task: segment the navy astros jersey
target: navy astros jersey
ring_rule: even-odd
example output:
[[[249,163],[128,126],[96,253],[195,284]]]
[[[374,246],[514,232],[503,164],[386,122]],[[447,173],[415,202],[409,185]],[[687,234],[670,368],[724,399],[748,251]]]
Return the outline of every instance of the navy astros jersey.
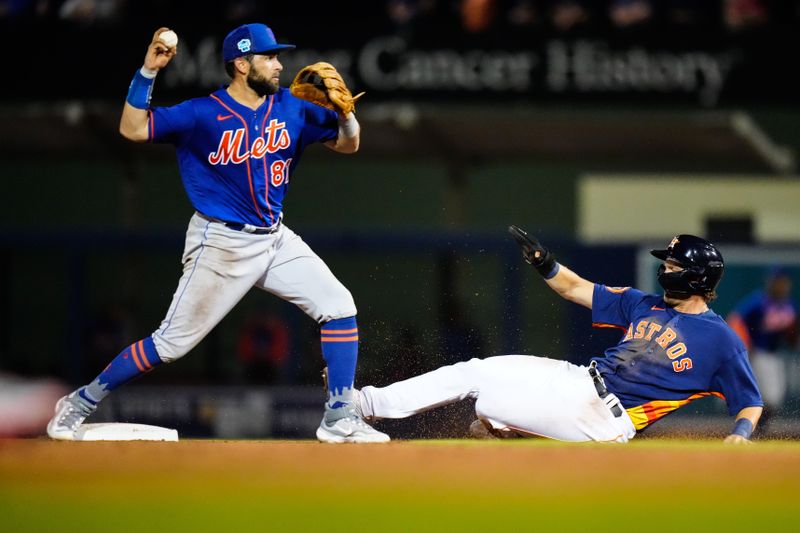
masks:
[[[681,313],[667,306],[662,297],[630,288],[615,288],[595,284],[592,305],[593,326],[601,327],[616,327],[626,332],[619,343],[605,351],[605,357],[594,358],[609,390],[619,398],[638,431],[678,408],[700,397],[714,395],[725,399],[730,414],[734,415],[744,408],[763,404],[744,344],[720,316],[710,310],[700,314]]]
[[[238,103],[223,88],[206,97],[190,99],[172,107],[152,109],[150,113],[150,141],[171,143],[176,146],[180,171],[185,189],[194,208],[202,214],[224,221],[263,227],[274,225],[283,210],[283,201],[293,172],[305,147],[312,143],[333,140],[338,136],[338,120],[335,112],[297,98],[284,88],[271,95],[256,111]]]

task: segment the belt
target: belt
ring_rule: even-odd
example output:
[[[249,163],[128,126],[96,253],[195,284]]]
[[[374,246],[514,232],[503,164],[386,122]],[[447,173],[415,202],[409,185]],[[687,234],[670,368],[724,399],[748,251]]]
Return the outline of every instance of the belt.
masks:
[[[272,234],[276,233],[280,228],[282,221],[282,213],[281,215],[276,223],[268,227],[260,227],[242,223],[228,222],[212,217],[211,217],[199,212],[196,212],[199,217],[210,222],[220,223],[231,229],[257,235]]]
[[[588,368],[588,372],[592,379],[595,388],[598,395],[601,399],[605,399],[610,394],[606,387],[603,379],[596,367],[596,361],[592,361]],[[613,415],[618,418],[622,416],[622,409],[619,404],[610,405],[610,409]]]

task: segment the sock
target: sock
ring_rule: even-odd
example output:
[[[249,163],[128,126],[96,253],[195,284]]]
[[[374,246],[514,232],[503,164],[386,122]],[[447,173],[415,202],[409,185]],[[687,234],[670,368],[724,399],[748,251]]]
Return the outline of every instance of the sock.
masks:
[[[149,371],[156,366],[162,363],[151,336],[132,344],[126,348],[112,360],[110,364],[88,385],[79,389],[79,395],[85,400],[93,404],[97,404],[116,388]]]
[[[321,338],[322,352],[328,368],[328,385],[329,393],[328,408],[337,409],[349,404],[353,401],[353,388],[358,350],[358,330],[355,316],[326,322],[321,329]]]

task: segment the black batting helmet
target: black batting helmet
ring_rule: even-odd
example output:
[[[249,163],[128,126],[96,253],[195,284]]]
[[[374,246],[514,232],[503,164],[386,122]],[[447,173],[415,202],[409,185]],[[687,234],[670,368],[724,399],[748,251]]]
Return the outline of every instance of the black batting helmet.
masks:
[[[720,281],[724,270],[724,263],[722,255],[714,245],[705,239],[691,235],[682,234],[674,237],[665,250],[650,250],[652,255],[664,261],[672,261],[681,266],[684,270],[677,272],[667,272],[663,263],[658,269],[658,281],[668,294],[677,297],[686,297],[693,294],[706,295],[712,295]]]

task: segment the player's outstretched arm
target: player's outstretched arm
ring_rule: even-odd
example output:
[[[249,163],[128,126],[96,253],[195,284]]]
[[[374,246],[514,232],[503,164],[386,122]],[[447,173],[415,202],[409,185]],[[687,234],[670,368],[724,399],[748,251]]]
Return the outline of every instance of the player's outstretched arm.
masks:
[[[756,406],[743,408],[736,416],[736,422],[732,433],[725,438],[724,442],[728,444],[751,444],[750,437],[758,422],[764,408]]]
[[[538,240],[517,226],[509,226],[509,231],[521,248],[524,260],[535,268],[543,277],[548,285],[563,298],[591,309],[594,287],[594,283],[581,277],[566,267],[556,262],[554,255],[541,244]]]
[[[170,35],[175,39],[175,34],[165,27],[161,27],[156,31],[146,53],[143,66],[134,76],[124,106],[121,118],[119,132],[127,139],[138,142],[145,142],[148,138],[148,108],[153,85],[157,73],[168,64],[177,52],[177,42],[164,42],[170,39],[163,34]]]
[[[548,285],[561,296],[570,301],[585,307],[591,310],[594,290],[594,283],[583,278],[563,265],[559,265],[558,270],[554,277],[545,280]]]

